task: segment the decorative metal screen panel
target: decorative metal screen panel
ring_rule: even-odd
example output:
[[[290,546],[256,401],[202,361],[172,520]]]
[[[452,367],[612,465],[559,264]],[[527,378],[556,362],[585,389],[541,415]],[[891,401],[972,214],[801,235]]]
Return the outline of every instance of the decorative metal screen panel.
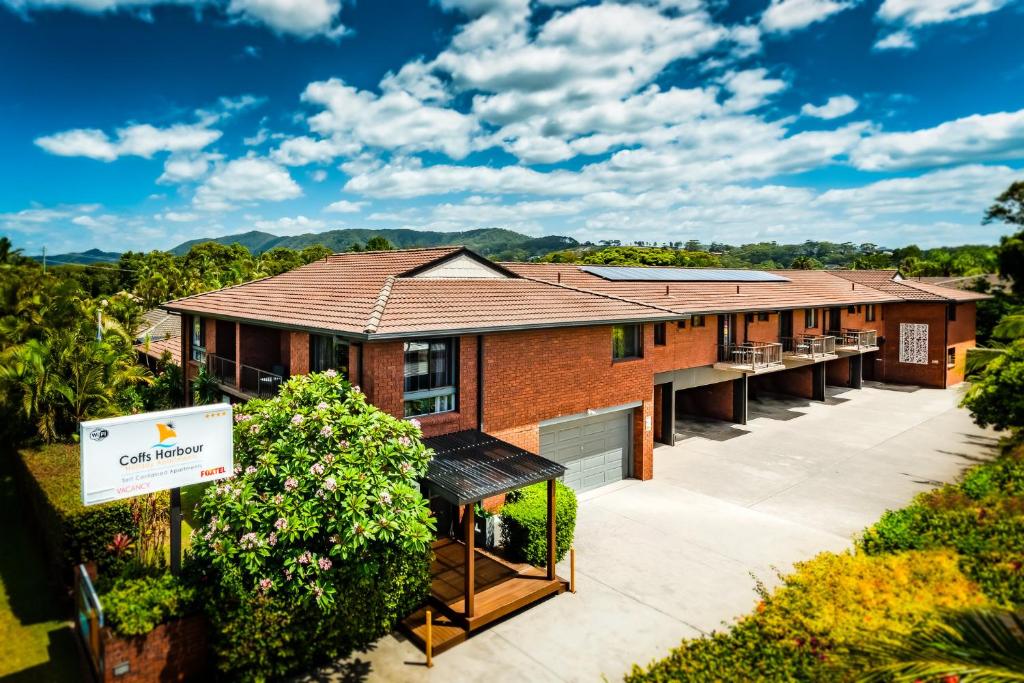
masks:
[[[900,323],[900,338],[899,359],[900,363],[928,364],[928,325],[917,323]]]

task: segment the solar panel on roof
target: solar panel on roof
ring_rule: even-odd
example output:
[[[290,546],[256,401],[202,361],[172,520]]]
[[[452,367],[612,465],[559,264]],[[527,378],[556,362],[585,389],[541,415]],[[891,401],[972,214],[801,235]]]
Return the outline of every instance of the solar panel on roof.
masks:
[[[702,282],[790,282],[788,278],[765,271],[730,269],[678,268],[655,267],[602,266],[580,266],[581,270],[605,279],[615,281],[679,281]]]

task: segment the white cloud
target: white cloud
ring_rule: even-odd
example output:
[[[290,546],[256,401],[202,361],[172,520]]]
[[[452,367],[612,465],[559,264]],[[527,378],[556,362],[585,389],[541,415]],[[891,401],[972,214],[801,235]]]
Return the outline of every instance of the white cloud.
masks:
[[[346,139],[339,135],[329,138],[322,138],[318,139],[307,136],[299,136],[284,140],[270,155],[273,160],[287,166],[301,166],[309,164],[321,164],[328,163],[341,156],[350,156],[360,151],[361,146],[356,140]]]
[[[998,11],[1014,2],[1014,0],[883,0],[876,15],[878,19],[892,29],[877,41],[873,47],[877,50],[910,49],[916,48],[915,30],[924,27],[981,16]]]
[[[324,208],[324,212],[335,213],[359,213],[367,204],[367,202],[355,202],[347,200],[340,200],[330,204]]]
[[[879,8],[877,15],[882,21],[914,27],[947,22],[998,11],[1009,4],[1014,0],[884,0]]]
[[[320,183],[327,179],[327,174],[326,170],[321,169],[317,169],[310,173],[310,178],[315,182]]]
[[[157,183],[166,184],[177,184],[195,181],[207,174],[211,161],[220,159],[221,155],[203,153],[195,154],[185,154],[177,153],[168,157],[164,164],[164,172],[157,178]]]
[[[787,83],[782,79],[769,78],[767,68],[755,68],[742,71],[729,72],[723,76],[722,81],[726,89],[732,93],[732,97],[726,102],[726,107],[733,111],[746,112],[763,106],[771,97],[786,89]]]
[[[219,211],[232,209],[238,203],[262,201],[281,201],[294,198],[302,195],[302,191],[298,184],[293,180],[286,169],[270,160],[257,157],[247,157],[233,160],[215,170],[197,190],[193,199],[194,206],[200,210]]]
[[[943,123],[934,127],[909,132],[879,133],[864,138],[851,153],[851,160],[854,166],[863,170],[878,171],[924,167],[966,162],[1024,158],[1024,109],[1018,111],[969,116]]]
[[[761,17],[761,26],[768,32],[786,33],[792,31],[802,29],[856,5],[858,0],[847,1],[831,0],[773,0]]]
[[[842,117],[851,113],[857,109],[859,105],[858,101],[849,95],[832,96],[822,105],[813,105],[809,103],[804,104],[800,112],[806,116],[828,120]]]
[[[904,30],[900,30],[888,34],[878,39],[872,47],[876,50],[885,50],[912,49],[916,48],[916,42],[912,34],[908,31]]]
[[[255,228],[259,230],[274,232],[279,232],[283,234],[295,234],[296,231],[314,231],[321,230],[328,225],[322,220],[307,217],[302,215],[293,217],[283,217],[273,220],[259,220],[254,223]]]
[[[12,229],[23,229],[35,226],[43,226],[55,222],[68,219],[77,215],[93,213],[100,209],[100,204],[78,204],[74,205],[60,205],[53,207],[45,207],[36,205],[16,212],[0,213],[0,225]]]
[[[192,212],[167,211],[162,214],[158,214],[154,217],[159,220],[163,220],[178,223],[183,223],[194,222],[202,218],[199,214]]]
[[[212,130],[201,124],[176,124],[162,129],[148,124],[137,124],[117,129],[115,137],[111,139],[105,132],[97,129],[75,129],[37,138],[35,144],[52,154],[63,156],[81,156],[103,161],[112,161],[121,156],[137,156],[148,158],[159,152],[180,152],[200,150],[221,137],[221,131]]]
[[[334,38],[344,35],[347,30],[339,21],[341,0],[209,0],[192,3],[205,8],[214,8],[237,20],[264,25],[277,32],[307,38],[318,35]],[[151,8],[160,5],[174,5],[191,4],[184,0],[3,0],[1,2],[22,13],[45,10],[70,9],[90,13],[97,13],[123,11],[136,12],[148,18]],[[248,46],[244,52],[251,53]]]
[[[349,86],[339,79],[333,78],[329,80],[310,83],[302,95],[302,101],[320,106],[324,109],[310,117],[308,121],[311,129],[318,134],[330,137],[335,145],[346,146],[363,145],[385,149],[409,151],[440,151],[453,158],[463,158],[471,149],[470,139],[477,130],[477,122],[471,117],[454,110],[425,103],[403,90],[390,90],[379,95]]]

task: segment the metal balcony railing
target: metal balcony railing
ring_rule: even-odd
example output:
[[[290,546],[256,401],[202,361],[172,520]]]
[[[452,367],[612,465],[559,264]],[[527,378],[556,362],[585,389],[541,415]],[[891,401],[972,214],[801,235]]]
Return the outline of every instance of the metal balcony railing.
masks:
[[[241,384],[240,389],[245,392],[261,398],[267,398],[275,396],[284,380],[281,374],[273,373],[243,364],[241,368]]]
[[[781,341],[785,354],[795,357],[813,359],[835,355],[837,338],[832,335],[800,335],[796,337],[783,338]]]
[[[782,364],[782,345],[778,343],[750,341],[740,344],[719,345],[718,350],[719,362],[727,363],[739,369],[755,371],[773,366]]]
[[[845,349],[861,350],[868,349],[872,349],[877,347],[877,330],[862,330],[846,328],[839,332],[832,332],[838,339],[838,346]]]
[[[247,394],[262,398],[275,396],[284,380],[283,375],[247,365],[238,363],[234,360],[211,354],[206,354],[206,365],[208,370],[221,384],[238,389]]]
[[[206,359],[207,370],[221,383],[232,387],[237,386],[236,379],[236,361],[213,354],[207,354]]]

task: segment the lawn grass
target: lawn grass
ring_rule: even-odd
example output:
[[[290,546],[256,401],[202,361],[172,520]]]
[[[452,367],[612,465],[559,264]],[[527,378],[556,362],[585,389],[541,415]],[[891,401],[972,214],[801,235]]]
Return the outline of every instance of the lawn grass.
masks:
[[[53,587],[48,583],[42,548],[35,542],[25,514],[23,502],[19,500],[11,464],[13,453],[0,453],[0,556],[0,678],[5,683],[21,681],[76,681],[81,679],[80,664],[69,615],[64,612],[52,593]]]

